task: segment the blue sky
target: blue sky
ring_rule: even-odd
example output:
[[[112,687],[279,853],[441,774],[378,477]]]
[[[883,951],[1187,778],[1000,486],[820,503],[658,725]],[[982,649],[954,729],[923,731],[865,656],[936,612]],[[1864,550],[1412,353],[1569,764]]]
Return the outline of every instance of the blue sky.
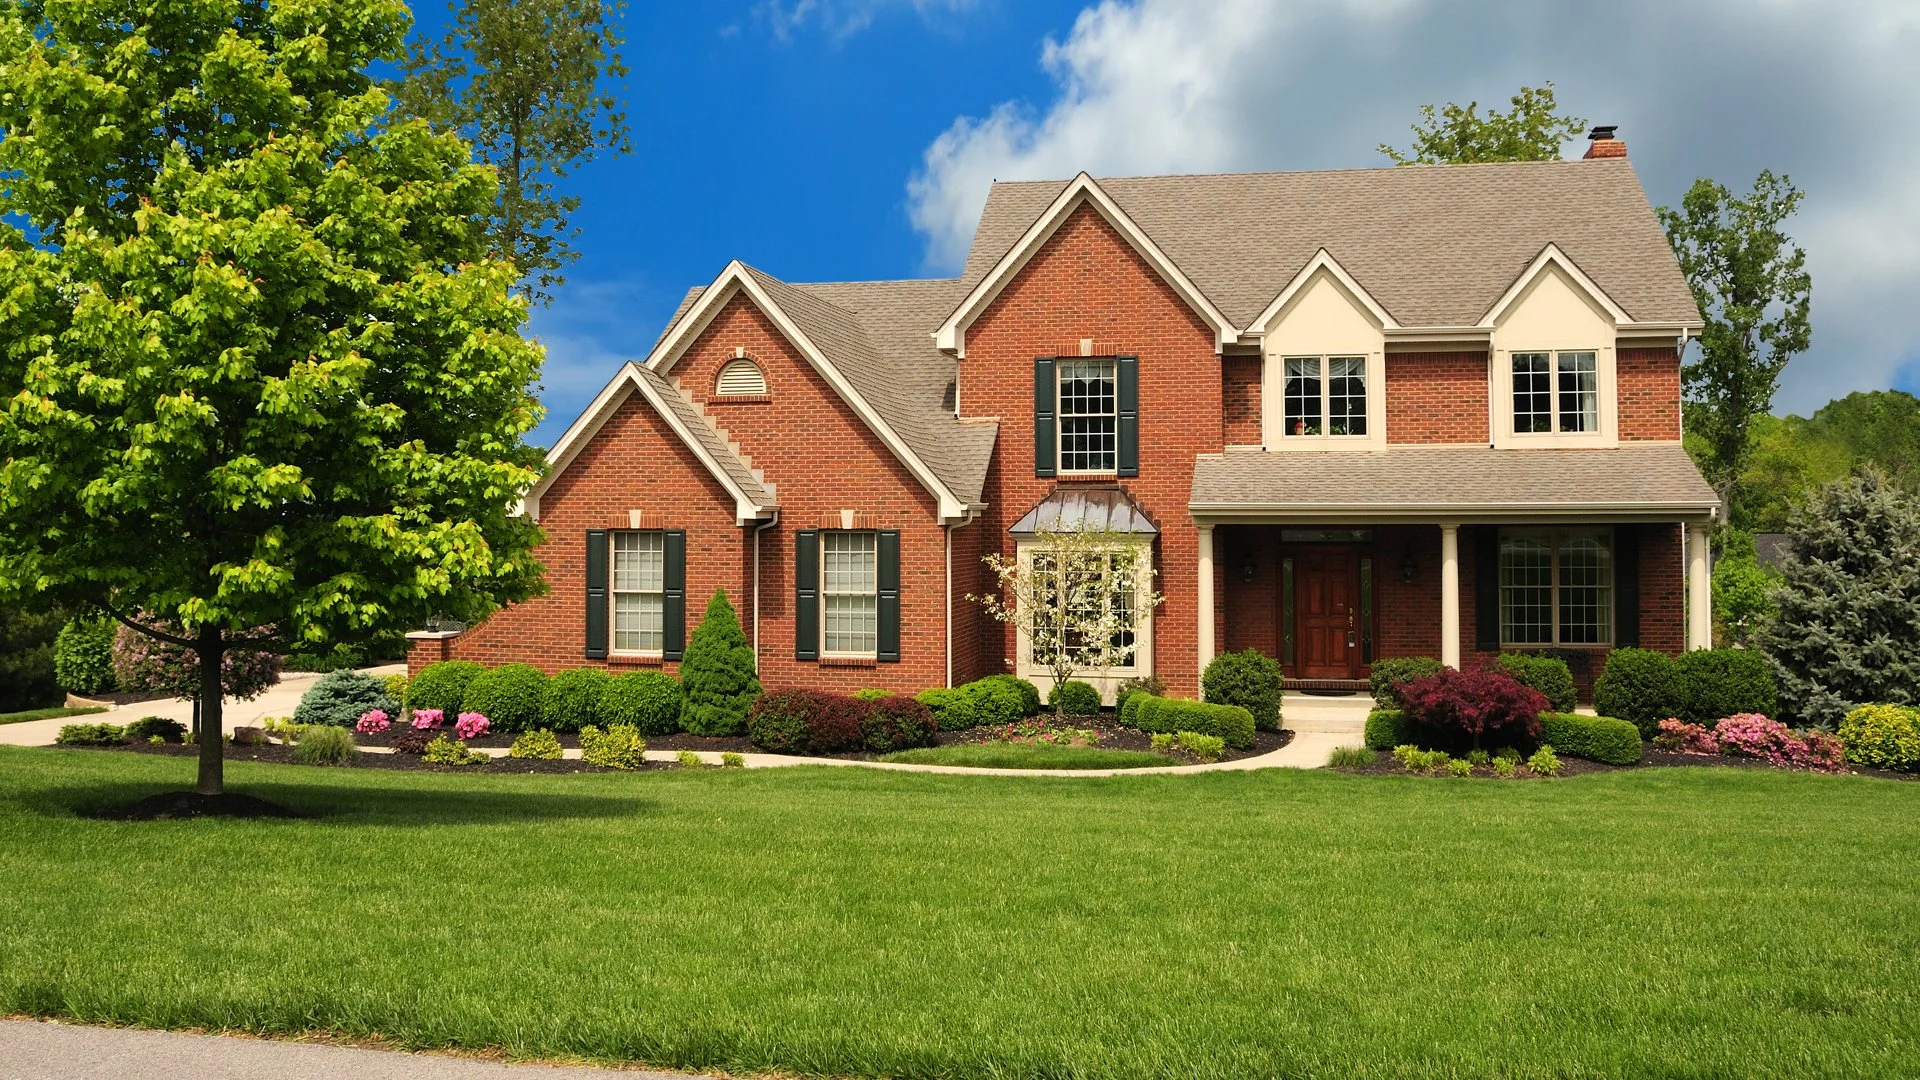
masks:
[[[1378,142],[1403,143],[1418,104],[1469,99],[1500,103],[1521,84],[1555,80],[1564,106],[1594,122],[1616,123],[1655,205],[1672,202],[1701,174],[1743,189],[1762,166],[1788,172],[1809,195],[1793,231],[1807,248],[1815,280],[1815,349],[1789,367],[1777,406],[1803,412],[1850,390],[1898,385],[1920,391],[1920,331],[1889,313],[1913,309],[1920,290],[1920,204],[1910,196],[1920,144],[1902,125],[1920,103],[1920,7],[1904,0],[1691,0],[1623,0],[1605,5],[1507,0],[722,0],[695,4],[640,2],[626,11],[627,102],[635,153],[578,171],[580,258],[552,306],[535,313],[533,330],[549,348],[545,399],[551,414],[534,441],[550,442],[625,359],[642,357],[687,286],[707,282],[733,257],[792,281],[888,278],[952,272],[991,178],[1375,166]],[[417,15],[430,32],[445,22],[444,8],[422,4]]]

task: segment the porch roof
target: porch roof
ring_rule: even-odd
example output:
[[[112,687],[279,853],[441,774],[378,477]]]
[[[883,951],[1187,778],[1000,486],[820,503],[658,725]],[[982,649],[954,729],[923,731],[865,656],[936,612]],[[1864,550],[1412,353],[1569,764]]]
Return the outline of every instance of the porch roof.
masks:
[[[1499,450],[1481,446],[1396,446],[1384,452],[1334,451],[1232,451],[1197,458],[1190,502],[1195,517],[1225,520],[1520,520],[1528,518],[1693,519],[1712,516],[1719,500],[1679,443],[1626,443],[1614,449]]]
[[[1124,489],[1115,486],[1079,487],[1057,486],[1012,526],[1009,533],[1019,536],[1031,536],[1045,529],[1073,531],[1089,530],[1157,536],[1158,529]]]

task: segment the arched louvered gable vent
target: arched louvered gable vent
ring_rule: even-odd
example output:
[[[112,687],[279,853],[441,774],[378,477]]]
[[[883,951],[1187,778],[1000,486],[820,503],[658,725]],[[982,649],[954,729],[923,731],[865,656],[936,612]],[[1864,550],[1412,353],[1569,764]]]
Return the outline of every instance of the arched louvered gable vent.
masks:
[[[721,370],[717,378],[716,393],[720,396],[761,396],[767,393],[764,374],[758,365],[747,359],[736,359],[726,364]]]

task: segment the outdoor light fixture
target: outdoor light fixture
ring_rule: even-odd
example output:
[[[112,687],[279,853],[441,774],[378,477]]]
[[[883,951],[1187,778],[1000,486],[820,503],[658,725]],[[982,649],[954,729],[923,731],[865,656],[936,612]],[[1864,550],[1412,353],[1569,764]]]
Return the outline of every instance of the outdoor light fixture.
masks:
[[[1411,584],[1417,577],[1418,567],[1410,547],[1404,554],[1399,567],[1401,579],[1405,583]]]
[[[1256,574],[1256,567],[1252,561],[1248,560],[1241,565],[1241,575],[1244,582],[1252,582]]]

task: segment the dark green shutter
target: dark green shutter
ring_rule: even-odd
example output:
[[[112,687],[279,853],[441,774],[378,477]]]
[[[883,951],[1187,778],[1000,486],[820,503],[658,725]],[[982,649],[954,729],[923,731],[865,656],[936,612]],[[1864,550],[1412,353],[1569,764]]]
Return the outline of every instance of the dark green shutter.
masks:
[[[686,535],[684,530],[671,529],[664,532],[663,659],[675,661],[682,659],[685,647],[686,631],[686,596],[685,587]]]
[[[795,659],[813,661],[819,659],[819,534],[817,530],[802,530],[795,535]]]
[[[1480,651],[1498,651],[1501,643],[1500,622],[1500,530],[1496,525],[1469,530],[1474,545],[1475,571],[1475,648]]]
[[[1125,478],[1139,476],[1138,357],[1122,355],[1117,358],[1117,467],[1118,476]]]
[[[1613,556],[1615,595],[1614,600],[1615,622],[1614,643],[1616,647],[1638,647],[1640,635],[1639,528],[1633,525],[1622,525],[1615,530]]]
[[[604,661],[608,654],[608,530],[586,530],[586,577],[585,658]]]
[[[900,533],[896,530],[880,530],[877,536],[877,662],[896,663],[900,661]]]
[[[1034,422],[1035,476],[1040,477],[1054,477],[1057,471],[1056,422],[1056,407],[1057,385],[1054,358],[1042,357],[1034,360]]]

